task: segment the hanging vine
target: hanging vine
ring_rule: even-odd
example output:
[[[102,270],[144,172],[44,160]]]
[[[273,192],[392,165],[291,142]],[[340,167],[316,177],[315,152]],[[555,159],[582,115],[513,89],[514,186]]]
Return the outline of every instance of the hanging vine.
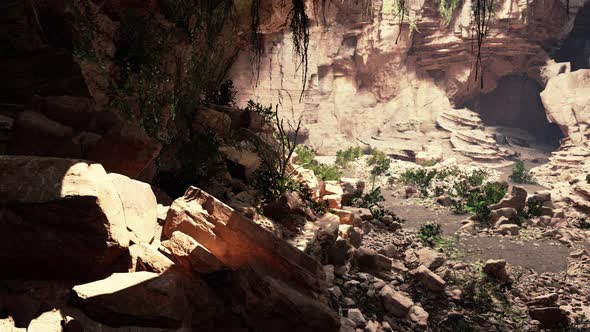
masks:
[[[263,36],[260,32],[260,26],[261,22],[260,17],[260,0],[252,0],[251,7],[251,42],[253,53],[253,66],[255,73],[255,78],[256,86],[258,85],[260,70],[261,63],[261,59],[264,53],[264,49]]]
[[[296,68],[297,71],[302,70],[302,89],[299,100],[301,101],[303,97],[307,84],[308,68],[308,56],[310,36],[309,25],[310,27],[310,21],[305,11],[306,9],[305,0],[292,0],[292,8],[287,18],[289,25],[289,29],[292,34],[293,52],[297,60]]]
[[[482,47],[484,39],[489,31],[491,20],[493,16],[493,12],[494,0],[475,0],[475,5],[473,8],[473,22],[475,26],[472,29],[472,34],[475,33],[475,39],[472,36],[472,53],[476,53],[475,68],[475,81],[480,80],[480,86],[483,90],[484,85],[483,80],[483,71],[484,69],[482,59]],[[476,39],[476,47],[473,43]]]

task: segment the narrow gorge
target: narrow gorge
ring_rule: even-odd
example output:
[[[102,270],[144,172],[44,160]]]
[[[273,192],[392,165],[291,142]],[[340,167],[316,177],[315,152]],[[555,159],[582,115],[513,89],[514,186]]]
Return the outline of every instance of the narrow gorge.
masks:
[[[336,331],[345,332],[476,331],[590,331],[590,0],[5,0],[0,7],[0,148],[0,332]]]

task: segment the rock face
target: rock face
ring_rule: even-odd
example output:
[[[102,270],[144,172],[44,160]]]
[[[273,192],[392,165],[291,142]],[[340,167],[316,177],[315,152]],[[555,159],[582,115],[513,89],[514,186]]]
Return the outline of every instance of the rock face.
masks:
[[[490,93],[508,77],[523,75],[534,85],[538,82],[541,87],[552,77],[569,69],[569,65],[552,61],[544,49],[558,40],[563,40],[572,28],[575,15],[586,1],[571,2],[568,16],[565,6],[557,0],[531,2],[526,5],[512,1],[500,1],[495,18],[482,48],[484,65],[482,82],[481,70],[477,75],[471,48],[471,1],[464,1],[445,22],[434,3],[419,2],[407,4],[408,18],[401,25],[394,5],[388,1],[374,1],[365,9],[366,3],[356,2],[328,3],[325,13],[331,27],[312,27],[309,49],[309,70],[302,102],[293,104],[295,117],[302,115],[305,127],[309,132],[308,142],[322,153],[333,153],[343,145],[354,145],[358,139],[373,146],[385,141],[412,151],[424,150],[427,140],[422,143],[411,142],[403,138],[404,134],[429,135],[433,133],[437,119],[441,114],[468,104],[478,109],[479,95]],[[265,30],[265,51],[259,73],[252,73],[250,65],[251,54],[245,51],[240,54],[229,75],[238,87],[238,102],[243,105],[249,99],[275,104],[285,92],[302,91],[302,73],[292,59],[291,34]],[[496,153],[485,148],[477,155],[478,151],[467,149],[467,141],[483,141],[491,146],[493,142],[482,135],[474,133],[468,137],[456,135],[455,143],[462,146],[464,151],[484,159],[492,158]],[[321,14],[314,15],[313,4],[308,3],[309,13],[315,21],[322,22]],[[509,108],[494,111],[501,118]],[[280,21],[282,17],[275,11],[273,16]]]
[[[545,89],[541,94],[541,97],[546,110],[548,119],[552,122],[558,124],[565,136],[570,137],[572,142],[579,143],[586,140],[585,135],[587,129],[590,124],[590,69],[581,69],[576,71],[557,75],[549,80]]]
[[[0,255],[6,267],[1,273],[6,277],[58,277],[68,279],[90,278],[101,275],[115,263],[125,251],[130,242],[148,242],[153,239],[157,223],[156,199],[148,185],[117,174],[107,174],[101,165],[77,160],[18,156],[0,156],[0,227],[2,234],[10,234],[2,242]]]

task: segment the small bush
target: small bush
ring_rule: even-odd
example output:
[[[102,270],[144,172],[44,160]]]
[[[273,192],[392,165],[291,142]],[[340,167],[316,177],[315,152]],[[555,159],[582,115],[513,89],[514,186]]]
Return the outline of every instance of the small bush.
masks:
[[[276,200],[284,193],[297,191],[301,188],[298,182],[291,178],[282,176],[274,170],[270,170],[265,167],[261,167],[255,172],[252,183],[253,188],[257,190],[258,197],[261,202],[270,202]]]
[[[345,150],[341,150],[337,151],[336,156],[336,160],[335,164],[342,168],[346,168],[350,162],[352,162],[356,160],[361,157],[363,153],[362,152],[361,148],[357,146],[358,147],[349,147],[349,148]]]
[[[384,174],[388,171],[390,166],[391,160],[385,153],[376,149],[373,149],[371,156],[368,161],[368,165],[373,166],[370,173],[374,176],[379,176]]]
[[[263,121],[267,123],[272,123],[273,118],[274,116],[274,112],[271,104],[267,107],[264,106],[251,100],[247,101],[247,106],[243,109],[246,111],[250,111],[254,112],[262,117]]]
[[[418,232],[418,237],[424,245],[430,246],[434,246],[434,245],[438,240],[441,236],[442,232],[440,224],[434,223],[428,223],[421,226]]]
[[[334,165],[329,165],[317,162],[314,158],[315,158],[315,152],[308,147],[304,145],[298,145],[295,150],[297,156],[294,161],[297,164],[305,168],[312,170],[317,177],[322,180],[339,180],[342,174],[342,172],[338,166]]]
[[[423,167],[431,167],[437,164],[438,164],[439,161],[436,159],[432,159],[430,160],[425,160],[422,164]]]
[[[491,211],[489,206],[498,203],[505,195],[509,187],[505,183],[495,182],[489,182],[480,187],[470,190],[465,203],[465,211],[476,214],[480,220],[485,221],[487,220]]]
[[[378,205],[385,200],[381,193],[380,187],[377,187],[369,193],[365,194],[358,192],[356,197],[352,199],[353,206],[363,208],[370,208],[374,206]]]
[[[419,168],[417,169],[410,169],[405,171],[400,177],[401,182],[407,185],[413,185],[417,186],[420,192],[423,197],[428,197],[428,190],[432,181],[438,174],[437,170],[428,170],[424,168]]]
[[[509,178],[510,178],[510,180],[516,183],[525,184],[535,184],[534,178],[526,168],[523,161],[519,160],[518,160],[513,167],[513,169],[512,173]]]

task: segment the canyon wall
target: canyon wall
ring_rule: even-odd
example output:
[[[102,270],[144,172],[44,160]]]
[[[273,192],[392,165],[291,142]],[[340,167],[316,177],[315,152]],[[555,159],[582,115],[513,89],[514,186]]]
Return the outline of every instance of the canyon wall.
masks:
[[[302,95],[302,71],[292,53],[292,36],[287,33],[270,32],[264,35],[265,51],[258,74],[252,68],[252,55],[246,50],[240,54],[228,75],[239,90],[238,97],[240,105],[250,99],[266,104],[282,104],[285,116],[295,118],[302,116],[309,143],[321,153],[331,154],[345,145],[354,145],[374,139],[384,140],[411,131],[419,134],[430,132],[441,112],[467,106],[477,111],[481,96],[493,92],[504,78],[518,76],[523,77],[543,89],[549,78],[569,70],[569,63],[556,63],[551,57],[572,29],[576,15],[586,1],[571,1],[567,12],[565,3],[555,0],[530,2],[506,0],[497,3],[490,30],[482,47],[483,72],[476,77],[474,49],[478,45],[472,41],[471,20],[471,1],[463,1],[447,22],[442,18],[435,1],[407,1],[408,15],[401,25],[394,0],[373,1],[369,11],[356,1],[328,2],[326,17],[329,27],[313,23],[310,36],[309,69],[305,90]],[[540,124],[531,130],[542,132],[546,130],[542,115]],[[324,22],[320,16],[313,22]],[[495,112],[503,113],[502,107]]]

